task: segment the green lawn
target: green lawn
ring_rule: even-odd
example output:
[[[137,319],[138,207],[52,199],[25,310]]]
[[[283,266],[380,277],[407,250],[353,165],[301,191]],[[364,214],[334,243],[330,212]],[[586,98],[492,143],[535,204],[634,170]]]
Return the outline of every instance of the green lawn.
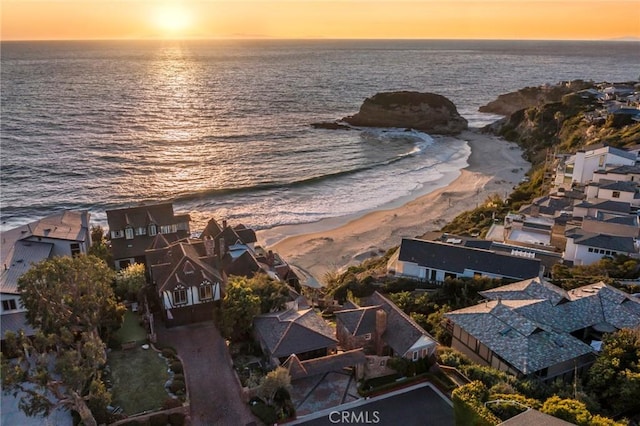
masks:
[[[111,369],[110,375],[113,387],[112,392],[113,400],[111,405],[122,407],[127,416],[145,411],[161,408],[165,400],[169,397],[163,386],[169,378],[166,361],[160,357],[158,353],[151,349],[145,350],[138,346],[133,349],[122,351],[112,351],[108,357],[108,363]]]
[[[133,341],[139,342],[146,341],[147,335],[145,328],[139,324],[140,317],[137,313],[127,310],[125,314],[123,323],[121,327],[115,334],[116,339],[118,340],[120,344]]]

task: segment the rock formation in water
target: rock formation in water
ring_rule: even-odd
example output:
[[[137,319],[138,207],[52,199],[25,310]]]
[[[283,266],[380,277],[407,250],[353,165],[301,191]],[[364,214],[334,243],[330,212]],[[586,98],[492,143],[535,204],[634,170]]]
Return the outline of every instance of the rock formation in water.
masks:
[[[437,94],[405,91],[387,92],[379,93],[365,100],[357,114],[345,118],[342,120],[354,126],[375,127],[387,127],[410,128],[434,134],[456,134],[468,128],[467,120],[460,116],[454,104],[445,97]]]

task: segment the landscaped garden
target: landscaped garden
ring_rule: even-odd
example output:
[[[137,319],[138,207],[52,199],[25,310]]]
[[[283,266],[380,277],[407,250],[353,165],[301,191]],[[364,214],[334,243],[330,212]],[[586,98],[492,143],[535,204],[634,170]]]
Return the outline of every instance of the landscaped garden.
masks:
[[[120,329],[116,332],[114,337],[120,345],[130,342],[144,342],[147,338],[147,332],[145,328],[139,324],[140,317],[137,313],[127,310],[125,314],[123,323]]]

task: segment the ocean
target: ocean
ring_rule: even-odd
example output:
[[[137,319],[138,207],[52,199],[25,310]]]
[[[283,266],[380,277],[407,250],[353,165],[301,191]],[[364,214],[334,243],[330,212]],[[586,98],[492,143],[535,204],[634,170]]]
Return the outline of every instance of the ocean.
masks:
[[[502,94],[524,87],[575,79],[616,82],[639,79],[640,67],[640,43],[632,42],[479,41],[410,40],[323,41],[102,41],[80,42],[2,42],[0,53],[0,202],[2,231],[64,209],[90,209],[94,223],[106,226],[105,210],[153,202],[173,201],[175,211],[192,213],[192,230],[201,229],[211,216],[260,229],[281,225],[314,222],[325,218],[354,215],[405,201],[453,181],[471,153],[464,140],[450,140],[403,129],[328,130],[311,128],[310,123],[339,119],[357,112],[364,99],[382,91],[411,90],[439,93],[453,101],[472,127],[480,127],[500,117],[477,112],[478,108]]]

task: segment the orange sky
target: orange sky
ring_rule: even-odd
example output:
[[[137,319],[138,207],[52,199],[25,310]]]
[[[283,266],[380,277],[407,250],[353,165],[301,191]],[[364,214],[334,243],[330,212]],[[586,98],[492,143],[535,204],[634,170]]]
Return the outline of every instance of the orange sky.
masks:
[[[341,0],[335,1],[291,0],[280,1],[246,0],[2,0],[1,40],[63,39],[212,38],[424,38],[457,39],[603,39],[640,37],[640,0],[620,1],[598,0],[577,1],[515,0],[489,1],[467,0],[430,0],[388,1]]]

